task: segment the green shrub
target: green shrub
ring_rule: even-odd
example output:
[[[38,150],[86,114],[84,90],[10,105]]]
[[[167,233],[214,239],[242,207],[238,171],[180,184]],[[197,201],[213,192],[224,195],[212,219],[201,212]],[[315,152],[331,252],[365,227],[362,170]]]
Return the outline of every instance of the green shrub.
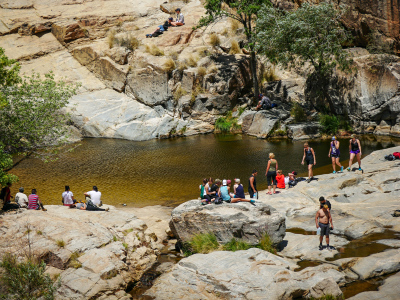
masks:
[[[246,109],[245,107],[239,107],[238,110],[238,116],[241,116]]]
[[[215,123],[215,129],[220,132],[223,133],[227,133],[231,131],[232,130],[240,129],[240,125],[238,125],[236,117],[232,117],[232,111],[228,111],[230,112],[227,112],[226,116],[218,118]]]
[[[202,253],[204,254],[212,252],[218,249],[219,249],[220,246],[215,235],[212,233],[201,233],[192,237],[192,239],[187,243],[185,243],[184,248],[185,255],[188,256],[192,254],[198,253]]]
[[[233,238],[232,238],[230,242],[226,243],[223,247],[223,250],[228,251],[233,251],[243,250],[247,250],[253,247],[253,246],[243,241],[237,240]]]
[[[271,240],[268,234],[269,233],[265,233],[261,240],[260,241],[258,248],[263,249],[261,250],[267,251],[273,254],[276,254],[277,252],[274,246],[273,245]]]
[[[303,122],[307,120],[307,118],[306,114],[304,110],[299,103],[295,103],[292,108],[291,110],[291,114],[294,118],[296,122]]]
[[[27,300],[40,299],[38,298],[49,300],[54,299],[54,294],[61,283],[53,281],[49,275],[45,273],[46,265],[43,261],[39,262],[36,262],[32,260],[27,260],[23,262],[19,262],[16,256],[9,254],[5,254],[0,265],[2,272],[0,276],[1,288],[1,299],[18,299]]]
[[[340,124],[340,121],[338,117],[334,115],[329,115],[321,114],[319,117],[319,121],[322,127],[322,132],[328,134],[335,134],[338,132]]]

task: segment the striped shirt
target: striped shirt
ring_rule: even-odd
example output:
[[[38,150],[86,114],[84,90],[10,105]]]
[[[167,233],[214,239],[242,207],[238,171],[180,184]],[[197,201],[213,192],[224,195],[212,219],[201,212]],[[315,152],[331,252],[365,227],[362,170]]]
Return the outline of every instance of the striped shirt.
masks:
[[[38,205],[39,197],[35,194],[31,194],[30,196],[29,194],[28,201],[28,209],[34,209],[34,210],[38,209]]]

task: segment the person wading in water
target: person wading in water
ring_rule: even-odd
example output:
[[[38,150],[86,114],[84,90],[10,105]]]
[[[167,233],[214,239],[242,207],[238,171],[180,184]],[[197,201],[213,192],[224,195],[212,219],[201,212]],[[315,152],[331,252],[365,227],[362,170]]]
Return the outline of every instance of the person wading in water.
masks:
[[[328,152],[328,157],[331,157],[332,161],[333,173],[334,175],[336,172],[336,165],[337,165],[342,169],[339,171],[343,172],[343,167],[340,163],[339,160],[340,158],[339,141],[337,141],[335,136],[333,136],[330,145],[329,154]]]

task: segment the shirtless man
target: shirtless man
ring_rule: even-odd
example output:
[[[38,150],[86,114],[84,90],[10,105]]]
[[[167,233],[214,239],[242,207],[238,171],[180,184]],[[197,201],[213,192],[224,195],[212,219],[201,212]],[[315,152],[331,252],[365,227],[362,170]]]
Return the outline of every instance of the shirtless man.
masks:
[[[332,230],[333,228],[333,223],[331,215],[327,204],[320,204],[320,208],[317,212],[315,217],[316,227],[317,229],[321,227],[319,251],[323,249],[322,244],[324,234],[326,237],[327,249],[330,250],[329,241],[329,232],[330,234],[329,222],[331,225]]]

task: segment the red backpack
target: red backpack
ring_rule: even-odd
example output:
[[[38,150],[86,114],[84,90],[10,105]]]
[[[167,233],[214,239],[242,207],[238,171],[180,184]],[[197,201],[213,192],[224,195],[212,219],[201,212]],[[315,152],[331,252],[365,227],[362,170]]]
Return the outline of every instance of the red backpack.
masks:
[[[397,158],[395,159],[400,159],[400,152],[395,152],[394,151],[393,156]]]

